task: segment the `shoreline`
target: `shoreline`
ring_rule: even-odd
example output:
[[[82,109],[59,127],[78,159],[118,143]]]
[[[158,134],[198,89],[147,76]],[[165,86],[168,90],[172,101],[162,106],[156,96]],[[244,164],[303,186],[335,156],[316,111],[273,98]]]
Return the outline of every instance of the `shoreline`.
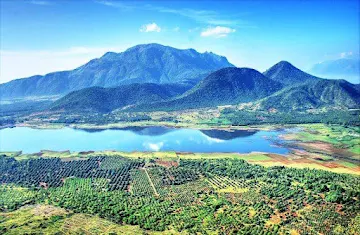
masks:
[[[214,125],[191,123],[183,123],[161,122],[121,122],[117,123],[111,123],[102,125],[90,124],[80,124],[50,123],[23,123],[17,124],[10,126],[4,126],[0,127],[0,129],[12,128],[21,127],[28,127],[34,129],[54,129],[69,128],[83,130],[113,130],[126,128],[133,127],[164,127],[178,129],[184,128],[188,129],[207,130],[223,130],[227,131],[236,130],[241,130],[248,131],[246,130],[256,131],[267,130],[269,131],[274,130],[278,130],[297,127],[299,125],[313,125],[311,124],[270,124],[248,125],[239,126],[233,125]]]

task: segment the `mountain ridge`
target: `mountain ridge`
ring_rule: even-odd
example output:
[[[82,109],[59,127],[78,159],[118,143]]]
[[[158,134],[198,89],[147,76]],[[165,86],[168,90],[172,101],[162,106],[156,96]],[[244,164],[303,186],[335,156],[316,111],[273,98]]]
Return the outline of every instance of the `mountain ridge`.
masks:
[[[153,102],[167,100],[186,91],[189,87],[178,84],[165,84],[143,83],[141,84],[136,83],[132,84],[124,85],[112,88],[96,87],[91,87],[71,92],[53,103],[49,108],[51,111],[92,112],[92,111],[103,113],[110,112],[116,109],[120,109],[124,107],[139,104],[145,104]]]
[[[282,84],[271,80],[256,70],[249,68],[236,68],[230,67],[228,68],[224,68],[212,73],[200,82],[194,87],[182,95],[171,100],[158,103],[153,103],[146,106],[142,105],[132,108],[134,110],[171,110],[186,109],[204,107],[212,107],[220,105],[235,104],[241,102],[247,102],[267,96],[282,88]]]
[[[270,110],[271,109],[276,109],[284,111],[297,110],[317,109],[329,107],[334,108],[360,108],[360,91],[359,86],[353,84],[345,80],[321,79],[322,80],[307,82],[287,87],[259,101],[254,105],[259,104],[262,109]]]
[[[195,85],[188,83],[133,83],[110,87],[93,86],[73,91],[53,103],[50,107],[50,111],[93,112],[107,113],[116,110],[122,110],[127,112],[148,111],[170,111],[199,108],[214,107],[224,105],[236,105],[242,103],[252,104],[262,109],[296,110],[313,109],[328,107],[349,108],[358,108],[360,101],[360,85],[355,85],[343,80],[333,80],[319,78],[306,73],[286,61],[281,61],[263,73],[251,68],[242,68],[230,67],[222,68],[211,73]],[[147,51],[148,47],[157,51],[157,47],[164,48],[168,47],[157,44],[141,45],[130,48],[125,52],[132,56],[134,61],[142,60],[137,56],[153,57],[156,61],[159,57],[156,53],[144,54],[140,52],[133,53],[133,51]],[[108,51],[102,58],[102,62],[117,61],[117,57],[122,55]],[[184,49],[185,57],[192,56],[196,58],[200,55],[194,50]],[[92,67],[100,59],[94,59],[86,65]],[[55,77],[67,72],[67,71],[49,74]],[[223,59],[212,53],[206,53],[220,60]]]
[[[141,44],[130,48],[121,53],[109,52],[105,53],[102,57],[90,60],[89,62],[72,70],[55,72],[49,73],[43,76],[37,75],[26,78],[17,79],[0,85],[1,99],[7,99],[34,96],[59,95],[64,95],[72,91],[94,86],[107,87],[112,87],[134,83],[156,83],[160,84],[169,83],[178,83],[194,85],[208,74],[221,68],[225,67],[234,66],[223,56],[219,56],[213,53],[200,53],[193,49],[179,49],[159,44]]]
[[[312,81],[321,79],[317,77],[309,74],[299,69],[287,61],[281,61],[279,62],[268,69],[263,73],[265,76],[273,80],[281,83],[285,85],[289,85],[306,82],[308,81]]]

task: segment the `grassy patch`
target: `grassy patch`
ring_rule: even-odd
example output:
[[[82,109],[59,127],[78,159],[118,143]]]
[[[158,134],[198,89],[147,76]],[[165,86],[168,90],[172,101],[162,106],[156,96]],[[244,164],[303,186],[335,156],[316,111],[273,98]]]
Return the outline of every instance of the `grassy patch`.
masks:
[[[358,154],[360,153],[360,144],[358,140],[360,137],[360,127],[346,127],[338,125],[313,124],[312,124],[310,125],[300,125],[305,130],[299,132],[294,135],[294,139],[307,142],[320,141],[334,145],[334,147],[346,149],[353,153]]]
[[[238,158],[248,161],[265,161],[272,160],[272,158],[264,154],[250,154],[246,155],[240,155]]]
[[[8,157],[16,157],[22,154],[22,151],[16,151],[12,152],[0,152],[0,155],[4,155]]]
[[[252,218],[256,215],[256,210],[252,207],[250,207],[249,210],[249,217]]]
[[[154,232],[148,232],[142,229],[138,226],[126,225],[119,225],[105,219],[100,218],[96,216],[87,215],[79,213],[75,214],[58,207],[47,205],[37,205],[33,206],[27,206],[12,212],[4,212],[0,213],[0,234],[54,234],[58,233],[63,234],[137,234],[158,234]],[[173,231],[166,231],[161,234],[177,234]]]
[[[230,187],[225,187],[227,188],[218,189],[217,192],[222,193],[244,193],[249,191],[249,189],[248,188],[244,188]]]
[[[360,155],[360,145],[358,144],[356,145],[355,145],[350,148],[349,147],[349,151],[355,154]]]
[[[42,154],[41,157],[52,158],[57,157],[62,158],[73,157],[73,154],[70,153],[70,151],[56,151],[46,150],[42,150],[40,153]]]
[[[29,207],[25,207],[17,210],[13,212],[5,213],[0,213],[0,217],[2,217],[0,224],[4,234],[54,234],[57,232],[61,231],[61,227],[64,219],[68,214],[65,210],[51,206],[33,206]],[[46,210],[51,210],[52,212],[47,215]],[[37,207],[42,207],[40,209]]]
[[[92,216],[81,214],[76,214],[63,221],[63,226],[62,224],[61,230],[68,234],[126,234],[142,234],[144,231],[137,226],[125,225],[120,225],[116,224],[104,219],[102,219],[96,216]]]
[[[342,161],[338,161],[337,163],[346,167],[353,168],[355,168],[359,166],[355,164],[354,163]]]

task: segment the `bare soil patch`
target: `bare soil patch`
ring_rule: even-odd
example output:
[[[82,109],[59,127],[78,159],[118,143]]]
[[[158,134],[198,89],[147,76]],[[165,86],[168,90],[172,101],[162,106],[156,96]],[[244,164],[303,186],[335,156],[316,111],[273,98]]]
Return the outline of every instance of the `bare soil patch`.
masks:
[[[179,163],[176,161],[166,161],[158,159],[157,161],[156,159],[156,164],[167,168],[176,167],[178,167]]]
[[[36,216],[40,216],[49,217],[56,215],[60,215],[67,214],[67,212],[65,209],[49,205],[37,205],[32,209],[32,213]]]

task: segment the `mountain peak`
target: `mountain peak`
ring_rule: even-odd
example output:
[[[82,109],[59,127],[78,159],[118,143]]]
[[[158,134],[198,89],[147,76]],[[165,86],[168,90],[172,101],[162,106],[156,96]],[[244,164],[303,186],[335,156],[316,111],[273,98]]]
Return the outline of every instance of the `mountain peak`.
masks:
[[[146,44],[139,44],[134,46],[127,49],[126,51],[130,51],[136,49],[143,49],[156,48],[160,49],[158,48],[171,48],[173,47],[162,45],[163,44],[153,43],[150,43]]]
[[[279,82],[286,85],[289,85],[320,79],[307,73],[299,69],[287,61],[281,61],[276,64],[267,70],[263,73],[266,76],[271,79]]]
[[[63,95],[72,91],[94,86],[109,87],[137,83],[150,83],[163,84],[170,83],[187,84],[193,86],[212,72],[225,67],[233,66],[225,57],[214,54],[199,53],[193,49],[179,49],[155,43],[143,44],[132,47],[121,53],[110,52],[106,53],[100,58],[94,59],[83,65],[73,70],[65,72],[56,72],[37,77],[21,79],[0,85],[0,92],[3,98],[16,98],[32,96]]]
[[[300,70],[294,66],[294,65],[287,61],[280,61],[270,68],[270,69],[274,68],[279,69],[293,69]]]
[[[220,70],[216,71],[209,76],[218,77],[226,76],[230,74],[236,74],[237,76],[247,74],[251,74],[256,75],[260,74],[260,76],[264,76],[261,73],[254,69],[250,68],[242,67],[244,68],[230,67],[225,67],[227,68],[218,69]]]
[[[203,107],[213,107],[223,105],[246,103],[269,96],[282,88],[281,84],[266,77],[261,73],[256,70],[249,68],[244,68],[228,67],[216,71],[212,73],[190,90],[175,99],[164,102],[156,103],[149,105],[140,106],[135,109],[140,110],[163,110],[172,110],[189,109]]]
[[[244,68],[231,67],[227,67],[214,72],[207,77],[199,83],[199,85],[208,83],[213,84],[214,82],[218,82],[221,81],[221,83],[225,82],[231,84],[233,84],[239,82],[242,84],[246,84],[246,86],[252,86],[253,83],[262,80],[260,81],[268,80],[272,82],[272,83],[276,85],[279,83],[270,80],[257,70],[250,68],[242,67]]]

